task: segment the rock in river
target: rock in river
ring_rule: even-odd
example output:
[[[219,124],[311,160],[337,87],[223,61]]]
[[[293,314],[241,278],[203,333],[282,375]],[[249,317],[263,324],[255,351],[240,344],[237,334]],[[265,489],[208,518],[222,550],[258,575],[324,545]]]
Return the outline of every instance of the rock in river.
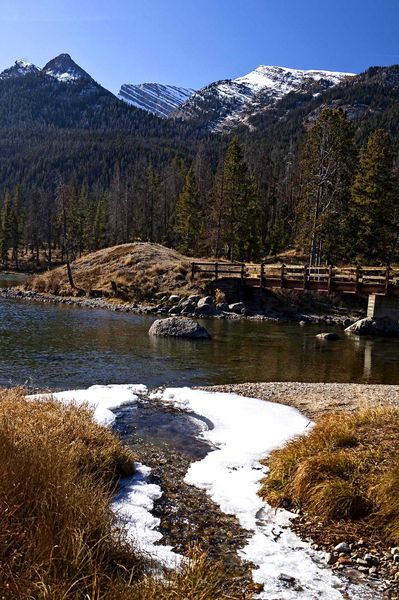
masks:
[[[210,335],[207,330],[192,319],[175,317],[156,320],[150,327],[149,334],[154,336],[187,338],[198,339],[209,339]]]
[[[323,332],[316,335],[317,338],[330,341],[336,341],[340,339],[339,335],[337,333],[333,332]]]
[[[373,319],[369,318],[360,319],[345,329],[345,332],[361,336],[364,335],[385,336],[390,337],[399,337],[399,322],[387,317]]]

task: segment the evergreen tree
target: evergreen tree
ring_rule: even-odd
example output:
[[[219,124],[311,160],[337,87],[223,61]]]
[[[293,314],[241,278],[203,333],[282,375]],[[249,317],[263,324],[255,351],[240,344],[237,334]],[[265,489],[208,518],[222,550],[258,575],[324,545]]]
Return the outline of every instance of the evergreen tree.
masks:
[[[250,174],[244,158],[243,148],[239,141],[238,137],[234,137],[229,146],[224,167],[224,181],[223,192],[225,196],[225,203],[227,210],[229,226],[228,245],[228,255],[231,260],[257,260],[261,253],[261,214],[259,198],[254,179]]]
[[[174,227],[177,248],[183,253],[195,256],[201,253],[202,239],[202,217],[199,198],[199,192],[197,182],[193,168],[189,168],[183,189],[177,201],[175,219],[175,229]]]
[[[331,262],[340,258],[344,252],[345,238],[344,232],[353,173],[353,158],[355,154],[353,146],[353,136],[352,129],[342,109],[324,109],[315,124],[307,134],[303,153],[302,168],[302,196],[299,206],[298,236],[304,247],[310,248],[309,264],[318,265],[323,260]]]
[[[21,191],[18,186],[15,191],[12,208],[11,209],[11,228],[10,234],[12,247],[12,251],[15,268],[18,270],[19,266],[19,254],[21,245],[22,245],[25,227],[25,212],[22,204],[21,195]]]
[[[367,262],[374,261],[390,263],[397,243],[399,220],[398,210],[399,200],[393,172],[393,159],[392,142],[389,135],[386,131],[379,129],[372,133],[361,153],[357,174],[351,191],[352,199],[351,221],[353,234],[353,248],[356,258]]]
[[[11,244],[12,236],[12,210],[10,194],[7,192],[5,195],[3,206],[1,211],[0,230],[0,253],[3,264],[7,267],[8,261],[8,252]]]

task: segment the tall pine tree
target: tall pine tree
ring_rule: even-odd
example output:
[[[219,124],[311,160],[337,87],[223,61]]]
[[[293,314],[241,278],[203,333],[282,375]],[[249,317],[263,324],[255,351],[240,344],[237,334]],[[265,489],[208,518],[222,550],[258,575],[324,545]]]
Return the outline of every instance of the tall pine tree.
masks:
[[[186,177],[184,186],[176,204],[175,225],[174,232],[175,230],[176,242],[177,248],[183,253],[195,256],[200,254],[202,250],[202,228],[203,224],[200,204],[199,193],[197,182],[193,168],[191,167],[188,172]]]
[[[4,265],[7,267],[8,261],[8,254],[9,250],[12,240],[12,208],[10,194],[7,192],[5,195],[3,206],[0,215],[0,249],[1,259]]]
[[[247,164],[244,159],[244,150],[237,136],[230,142],[224,166],[223,191],[228,218],[227,254],[231,260],[237,260],[242,261],[259,259],[261,252],[261,212],[259,199],[254,178],[250,173]]]
[[[362,150],[360,158],[358,171],[351,191],[352,199],[351,219],[353,235],[353,248],[355,256],[360,261],[390,263],[397,243],[399,222],[399,199],[393,171],[393,152],[391,138],[386,131],[379,129],[371,134],[366,145]]]

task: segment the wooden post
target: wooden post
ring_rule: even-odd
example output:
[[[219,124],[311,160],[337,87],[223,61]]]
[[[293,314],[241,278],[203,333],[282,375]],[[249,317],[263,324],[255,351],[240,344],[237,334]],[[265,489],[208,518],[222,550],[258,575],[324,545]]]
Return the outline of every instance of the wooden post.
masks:
[[[359,286],[360,272],[360,268],[357,264],[355,271],[355,286],[356,295],[359,291]]]
[[[329,268],[328,275],[328,293],[330,296],[332,289],[332,281],[333,269],[332,265],[329,265],[328,270]]]
[[[245,265],[243,264],[241,264],[241,281],[243,282],[245,271]]]
[[[281,265],[280,282],[280,287],[281,289],[284,288],[284,276],[285,264],[283,264]]]
[[[303,281],[303,289],[306,290],[307,286],[307,275],[308,265],[305,264],[304,266]]]
[[[218,280],[218,262],[215,262],[215,280]]]
[[[195,270],[195,262],[192,262],[191,265],[191,280],[194,280]]]
[[[390,269],[389,264],[386,269],[385,282],[385,294],[388,294],[389,290],[390,273]]]
[[[264,265],[263,261],[260,266],[260,288],[263,288],[264,270]]]

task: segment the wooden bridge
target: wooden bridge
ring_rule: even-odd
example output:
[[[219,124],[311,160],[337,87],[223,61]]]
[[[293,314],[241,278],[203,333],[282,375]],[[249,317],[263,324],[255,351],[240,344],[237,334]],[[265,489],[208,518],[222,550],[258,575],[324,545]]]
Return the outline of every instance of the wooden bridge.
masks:
[[[192,280],[197,276],[212,280],[238,278],[244,286],[256,287],[268,289],[283,289],[303,291],[309,290],[327,293],[336,293],[355,294],[367,296],[375,295],[382,296],[392,295],[399,298],[399,269],[387,267],[338,267],[330,266],[286,265],[251,264],[203,261],[205,262],[192,262],[191,271]]]

